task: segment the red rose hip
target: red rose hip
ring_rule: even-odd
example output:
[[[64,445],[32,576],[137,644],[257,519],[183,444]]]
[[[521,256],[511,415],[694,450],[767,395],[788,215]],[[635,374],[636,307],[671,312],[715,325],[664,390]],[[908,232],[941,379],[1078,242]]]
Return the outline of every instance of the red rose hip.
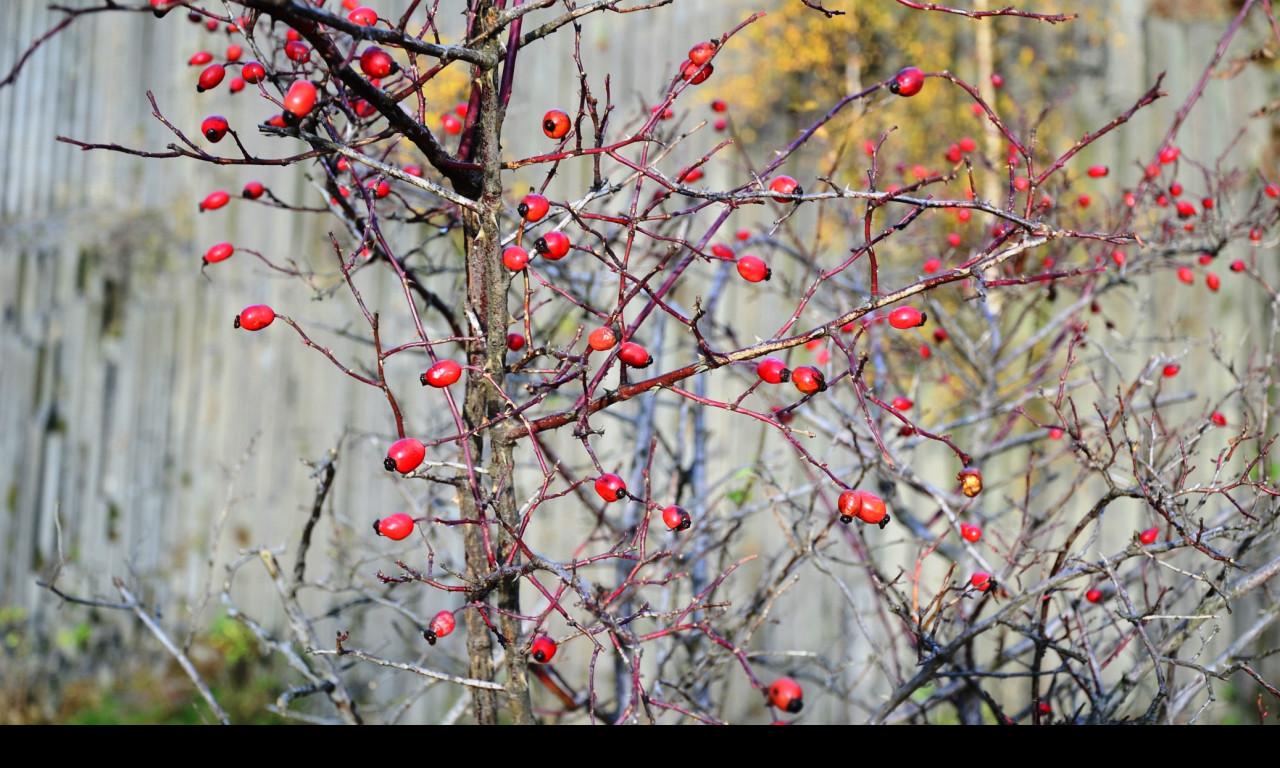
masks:
[[[563,257],[569,252],[571,245],[568,237],[562,231],[549,231],[535,242],[535,248],[538,253],[551,260],[558,260]]]
[[[768,281],[771,277],[771,270],[764,261],[754,256],[748,255],[740,258],[737,262],[737,270],[741,277],[750,282],[754,282]]]
[[[919,68],[912,66],[901,69],[890,82],[888,86],[890,91],[899,96],[908,97],[916,95],[922,89],[924,81],[924,74]]]
[[[534,661],[541,664],[550,662],[555,655],[558,649],[556,642],[548,636],[539,636],[532,644],[530,653]]]
[[[613,502],[618,500],[628,498],[629,494],[626,490],[626,484],[619,475],[608,473],[597,478],[594,485],[598,495],[607,502]]]
[[[300,41],[289,41],[285,47],[285,56],[292,61],[301,63],[306,61],[310,56],[310,48],[304,43]]]
[[[767,695],[770,705],[789,713],[799,713],[803,707],[803,691],[799,683],[787,676],[776,680],[768,688]]]
[[[861,507],[856,516],[865,523],[877,525],[882,529],[887,526],[891,519],[888,513],[885,502],[878,496],[867,491],[860,491],[861,499]]]
[[[380,535],[396,540],[402,540],[408,537],[413,532],[415,524],[413,518],[403,513],[398,513],[374,522],[374,530]]]
[[[548,137],[554,139],[561,139],[569,133],[571,126],[571,122],[569,116],[562,110],[554,109],[547,112],[544,116],[542,124],[544,134]]]
[[[779,359],[770,357],[763,360],[757,365],[757,373],[761,380],[771,384],[777,384],[789,381],[791,377],[791,373],[786,367],[785,363]]]
[[[241,71],[241,76],[247,83],[254,84],[259,83],[265,79],[266,75],[264,66],[259,62],[255,60],[251,60],[243,65]]]
[[[457,382],[461,376],[462,369],[460,364],[452,360],[439,360],[420,376],[420,383],[425,386],[429,385],[438,388],[447,387]]]
[[[827,389],[824,375],[815,368],[808,366],[802,366],[793,370],[791,374],[791,381],[802,394],[809,395],[816,394]]]
[[[308,114],[313,109],[317,99],[317,90],[314,84],[307,80],[296,80],[290,87],[283,100],[286,121],[295,124]]]
[[[274,321],[276,314],[268,305],[253,305],[244,309],[235,319],[233,327],[253,331],[260,330],[270,325]]]
[[[549,201],[541,195],[535,194],[529,194],[523,198],[517,208],[518,214],[528,222],[536,222],[545,217],[549,210]]]
[[[223,65],[215,63],[203,70],[198,79],[197,86],[197,91],[202,93],[215,87],[221,83],[225,76],[225,69]]]
[[[688,60],[697,65],[700,65],[711,59],[714,55],[719,45],[714,41],[705,41],[696,44],[688,51]],[[722,109],[715,111],[724,111]]]
[[[453,613],[449,611],[440,611],[433,618],[428,628],[424,633],[424,637],[430,645],[434,645],[438,638],[442,638],[452,633],[456,626],[456,619]]]
[[[204,119],[201,125],[201,131],[207,140],[213,143],[219,143],[229,129],[228,121],[221,115],[212,115]]]
[[[773,179],[770,184],[769,188],[771,192],[775,193],[773,198],[776,202],[783,203],[792,202],[785,197],[779,195],[804,195],[803,190],[795,179],[789,176],[782,175]]]
[[[714,70],[714,65],[708,64],[700,65],[689,60],[687,60],[681,64],[680,75],[681,79],[688,81],[692,85],[698,85],[705,81],[710,77]]]
[[[208,210],[215,210],[224,206],[229,202],[230,196],[226,191],[219,190],[209,194],[201,202],[198,207],[201,212]]]
[[[636,368],[644,368],[649,366],[653,362],[652,358],[645,348],[638,344],[631,342],[624,342],[621,347],[618,354],[619,358],[627,365]]]
[[[203,258],[203,264],[209,264],[219,262],[228,258],[234,253],[234,245],[228,242],[222,242],[214,245],[207,251]]]
[[[927,320],[927,315],[912,307],[907,306],[894,309],[889,315],[889,322],[892,327],[896,329],[907,329],[924,325]]]
[[[691,525],[691,518],[688,512],[679,506],[669,506],[663,510],[662,517],[664,522],[671,531],[683,531],[688,529]]]
[[[414,438],[402,438],[391,445],[383,464],[386,471],[396,471],[402,474],[408,474],[417,468],[425,458],[425,446],[418,440]]]
[[[617,334],[612,328],[606,327],[602,327],[594,330],[588,335],[588,344],[590,348],[596,351],[604,351],[612,348],[617,342]]]
[[[355,24],[365,26],[372,26],[376,24],[378,20],[378,15],[373,9],[366,7],[359,7],[349,12],[348,19]]]
[[[362,53],[359,60],[362,73],[371,78],[385,78],[397,71],[398,65],[387,52],[376,46],[371,46]]]
[[[530,258],[528,252],[520,246],[512,245],[504,249],[502,256],[503,264],[510,270],[516,272],[524,270],[528,265]]]
[[[840,516],[840,523],[849,524],[861,513],[863,499],[860,491],[850,489],[842,492],[838,499],[837,505]]]

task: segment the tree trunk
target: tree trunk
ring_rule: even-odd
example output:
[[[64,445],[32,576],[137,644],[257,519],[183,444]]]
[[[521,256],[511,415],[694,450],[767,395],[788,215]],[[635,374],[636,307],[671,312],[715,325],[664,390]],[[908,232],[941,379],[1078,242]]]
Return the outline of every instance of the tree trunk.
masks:
[[[468,330],[476,339],[467,344],[469,365],[484,371],[490,381],[474,373],[468,376],[463,411],[464,427],[470,432],[503,412],[507,403],[494,384],[501,388],[505,379],[506,337],[510,319],[507,302],[513,274],[502,265],[498,214],[504,208],[499,140],[504,113],[499,97],[499,71],[495,68],[474,73],[473,89],[480,95],[469,160],[482,166],[477,213],[464,212],[468,320],[479,325]],[[512,443],[500,437],[501,430],[490,429],[476,432],[463,448],[463,462],[478,466],[488,459],[489,475],[463,475],[465,492],[461,493],[460,511],[464,519],[487,521],[497,517],[503,525],[480,524],[467,527],[465,537],[466,571],[468,578],[480,582],[497,568],[518,566],[522,560],[507,530],[515,530],[519,524],[514,488]],[[487,584],[470,595],[473,600],[485,601],[494,593],[500,616],[491,617],[501,634],[499,640],[506,648],[507,694],[511,723],[532,724],[526,655],[520,652],[519,579],[513,575],[501,579],[492,590]],[[491,629],[478,609],[466,612],[471,677],[494,680]],[[476,724],[497,724],[497,699],[493,692],[473,689]],[[479,3],[475,19],[487,19],[493,10],[490,2]],[[482,47],[497,55],[502,49],[495,34]]]

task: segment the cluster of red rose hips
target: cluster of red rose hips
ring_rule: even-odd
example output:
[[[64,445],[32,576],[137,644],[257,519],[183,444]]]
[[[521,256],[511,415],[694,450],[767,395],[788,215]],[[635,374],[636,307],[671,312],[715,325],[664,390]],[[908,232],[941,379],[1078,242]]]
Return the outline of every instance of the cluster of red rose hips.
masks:
[[[559,230],[551,230],[539,237],[533,245],[536,253],[551,261],[557,261],[568,254],[572,246],[568,236]],[[541,194],[531,193],[523,198],[517,207],[517,212],[526,223],[533,224],[542,220],[550,211],[550,202]],[[503,265],[514,272],[522,271],[528,267],[531,257],[527,250],[517,243],[506,247],[502,254]],[[550,124],[554,124],[556,136],[552,136],[553,131],[547,130],[548,136],[559,138],[567,134],[569,129],[569,120],[566,114],[558,110],[552,110],[544,122],[544,129]],[[518,234],[522,239],[524,232],[523,228]]]
[[[516,206],[521,220],[515,243],[502,250],[502,263],[513,272],[527,271],[533,256],[521,245],[524,235],[547,217],[553,204],[541,194],[529,193]],[[816,396],[829,388],[825,375],[818,368],[804,365],[790,370],[782,360],[770,356],[755,364],[760,381],[774,385],[790,382],[805,397]],[[867,490],[843,489],[837,501],[840,522],[850,524],[854,519],[883,528],[891,521],[885,501]],[[642,345],[622,338],[613,326],[594,328],[587,336],[588,353],[613,351],[625,366],[640,369],[651,365],[654,359]],[[272,125],[294,127],[308,118],[324,95],[309,78],[294,79],[282,99],[283,112],[267,122]],[[696,86],[711,77],[718,44],[714,41],[696,44],[680,67],[677,80]],[[384,463],[387,470],[409,475],[425,462],[426,446],[415,438],[401,438],[389,448]],[[733,262],[740,277],[751,284],[770,280],[773,272],[763,258],[749,254],[737,255],[727,246],[716,244],[709,249],[717,259]],[[1192,218],[1213,208],[1213,198],[1203,197],[1199,211],[1193,202],[1179,199],[1183,188],[1176,180],[1161,188],[1154,201],[1162,208],[1172,202],[1185,230],[1193,229]],[[211,54],[199,54],[191,59],[192,66],[205,66],[196,83],[202,93],[220,85],[228,67],[237,64],[243,52],[235,45],[228,48],[225,63],[213,63]],[[800,684],[787,676],[774,681],[765,692],[769,705],[789,713],[799,712],[804,702]],[[357,56],[361,72],[375,80],[396,76],[400,69],[390,53],[376,46],[368,46]],[[568,236],[557,228],[538,235],[532,250],[552,262],[563,258],[574,248]],[[880,86],[903,98],[920,94],[927,76],[917,67],[906,67]],[[780,205],[799,205],[806,194],[796,178],[777,174],[769,182],[766,195]],[[561,109],[548,110],[542,117],[541,130],[564,149],[574,129],[573,118]],[[445,389],[460,380],[463,366],[448,359],[436,362],[420,376],[422,385]],[[375,532],[394,540],[405,540],[415,531],[417,520],[400,512],[374,522]],[[912,306],[902,306],[865,323],[886,322],[894,329],[903,330],[924,326],[927,316]],[[633,498],[619,474],[603,473],[593,481],[596,494],[607,503]],[[270,307],[254,304],[237,315],[234,326],[255,332],[269,326],[277,315]],[[444,610],[433,618],[423,636],[432,644],[451,633],[456,625],[454,614]],[[259,62],[239,64],[241,76],[232,81],[231,91],[263,82],[267,73]],[[232,130],[222,115],[210,115],[201,124],[201,134],[211,143],[219,142]],[[661,518],[670,531],[685,531],[692,525],[688,511],[675,505],[662,508]],[[555,640],[540,634],[531,642],[530,655],[537,663],[549,663],[558,651]],[[982,473],[968,466],[957,475],[960,491],[971,498],[982,492]],[[1146,171],[1147,180],[1158,180],[1163,166],[1178,162],[1178,148],[1168,145]],[[976,142],[966,136],[949,146],[944,157],[954,165],[976,150]],[[467,113],[466,104],[441,117],[442,129],[449,134],[461,133]],[[290,60],[303,64],[311,58],[306,46],[293,31],[284,51]],[[236,250],[231,243],[217,243],[204,254],[205,265],[227,260]],[[984,594],[997,585],[992,574],[979,570],[970,577],[970,588]],[[348,17],[354,23],[372,26],[379,22],[372,9],[355,6]],[[215,210],[228,204],[230,194],[218,190],[201,201],[199,210]],[[974,545],[984,536],[979,526],[960,522],[958,531],[963,540]],[[679,184],[691,184],[703,177],[701,167],[684,168],[675,178]],[[506,337],[508,349],[519,352],[531,340],[514,332]],[[915,406],[909,398],[900,396],[891,399],[891,407],[900,414]],[[1011,181],[1015,191],[1029,191],[1035,180],[1021,174]],[[256,199],[266,192],[260,183],[252,182],[244,187],[244,198]],[[926,276],[942,270],[942,260],[932,256],[923,263]],[[933,175],[926,166],[915,165],[908,172],[919,182]],[[1108,177],[1109,168],[1099,165],[1085,171],[1089,179]],[[1138,535],[1143,546],[1154,543],[1159,532],[1154,527]],[[951,212],[963,224],[973,215],[970,208],[958,207]],[[1104,598],[1101,589],[1088,589],[1085,599],[1095,604]],[[1178,279],[1194,283],[1191,267],[1178,267]],[[1210,272],[1205,279],[1210,290],[1219,290],[1220,277]],[[1081,209],[1090,207],[1093,198],[1083,192],[1075,199]],[[166,0],[151,0],[158,16],[169,9]],[[1170,363],[1161,371],[1166,378],[1177,375],[1180,367]],[[388,183],[382,180],[373,189],[380,198],[389,192]],[[1109,255],[1118,266],[1125,266],[1125,254],[1117,250]],[[1267,183],[1265,195],[1280,198],[1280,187]],[[948,243],[956,249],[962,243],[959,233],[950,233]],[[1136,194],[1126,191],[1124,201],[1129,208],[1137,204]],[[1222,427],[1227,419],[1215,411],[1211,422]],[[941,327],[933,333],[937,344],[947,339]],[[728,109],[719,99],[711,107],[718,114]],[[918,347],[921,358],[933,354],[927,345]],[[1063,430],[1054,427],[1049,436],[1059,439]],[[670,107],[654,107],[663,110],[660,120],[671,114]],[[875,144],[868,139],[867,154],[876,153]],[[1244,262],[1235,262],[1232,271],[1244,271]],[[715,127],[723,131],[727,124],[720,118]]]
[[[615,473],[606,473],[595,479],[594,488],[597,494],[607,503],[629,498],[635,498],[628,493],[625,481]],[[661,514],[663,521],[671,531],[683,531],[689,529],[692,521],[689,513],[681,507],[673,505],[663,509]]]

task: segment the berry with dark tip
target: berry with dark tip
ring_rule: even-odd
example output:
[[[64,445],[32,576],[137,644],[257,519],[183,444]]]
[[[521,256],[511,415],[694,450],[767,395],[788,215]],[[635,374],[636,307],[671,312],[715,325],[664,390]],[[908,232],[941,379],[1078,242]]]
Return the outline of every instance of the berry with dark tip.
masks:
[[[523,198],[517,208],[519,215],[526,221],[531,223],[536,222],[545,217],[549,210],[549,202],[544,196],[536,194],[529,194]]]
[[[414,438],[402,438],[391,445],[383,463],[386,471],[397,471],[403,474],[408,474],[416,469],[425,459],[425,447],[422,442]]]
[[[786,198],[780,195],[804,195],[803,190],[795,179],[789,176],[782,175],[773,179],[770,184],[770,191],[775,193],[773,198],[776,202],[783,203],[791,202]]]
[[[404,513],[398,513],[374,522],[374,530],[380,535],[395,540],[402,540],[408,537],[413,532],[415,524],[413,518]]]
[[[203,258],[203,264],[209,264],[219,262],[228,258],[234,253],[234,245],[226,241],[214,245],[207,251]]]
[[[225,76],[225,67],[221,64],[216,63],[208,66],[199,76],[197,86],[197,91],[202,93],[215,87],[221,83]]]
[[[285,121],[296,124],[312,110],[317,100],[317,90],[314,84],[307,80],[298,80],[292,83],[283,100]]]
[[[570,249],[570,240],[562,231],[549,231],[535,242],[535,248],[540,255],[552,260],[558,260],[566,255]]]
[[[679,506],[669,506],[663,510],[662,516],[664,522],[671,531],[683,531],[688,529],[691,525],[691,518],[688,512]]]
[[[219,190],[211,193],[202,200],[198,207],[201,212],[208,210],[215,210],[224,206],[229,202],[230,196],[226,191]]]
[[[260,330],[270,325],[274,321],[276,314],[268,305],[253,305],[244,309],[234,320],[233,327],[253,331]]]
[[[618,356],[626,365],[636,368],[645,368],[652,364],[652,358],[644,347],[634,342],[624,342],[619,350]]]
[[[548,663],[555,655],[558,649],[557,643],[549,637],[545,636],[539,636],[532,644],[530,653],[534,661],[538,663]]]
[[[918,67],[908,66],[899,71],[890,82],[888,86],[890,91],[899,96],[908,97],[916,95],[922,89],[924,82],[924,74]]]
[[[628,498],[629,494],[626,490],[626,485],[620,476],[612,473],[606,473],[595,480],[594,486],[598,495],[607,502],[612,502],[622,499]]]
[[[768,700],[771,705],[788,713],[799,713],[803,707],[803,691],[799,683],[788,677],[776,679],[769,687],[767,693]]]
[[[554,109],[547,112],[544,116],[542,124],[543,130],[546,136],[553,139],[561,139],[569,133],[571,126],[570,116],[562,110]]]
[[[440,611],[433,618],[428,628],[424,633],[424,637],[430,645],[434,645],[438,638],[442,638],[452,633],[456,626],[456,619],[453,613],[449,611]]]
[[[753,283],[770,280],[772,272],[765,262],[756,256],[747,255],[738,259],[736,267],[739,274],[746,280]]]
[[[802,394],[809,395],[816,394],[827,389],[824,375],[815,368],[808,366],[802,366],[793,370],[791,374],[791,381]]]
[[[213,143],[218,143],[226,134],[229,129],[228,121],[222,115],[211,115],[202,122],[201,131],[204,135],[206,139]]]
[[[785,363],[779,359],[770,357],[763,360],[757,365],[757,373],[761,380],[771,384],[777,384],[789,381],[791,377],[791,371],[787,369]]]
[[[423,386],[429,385],[438,388],[445,388],[457,382],[461,376],[462,369],[460,364],[452,360],[439,360],[420,376],[420,381]]]
[[[927,320],[927,315],[912,307],[907,306],[894,309],[889,316],[889,322],[892,327],[896,329],[907,329],[922,326]]]

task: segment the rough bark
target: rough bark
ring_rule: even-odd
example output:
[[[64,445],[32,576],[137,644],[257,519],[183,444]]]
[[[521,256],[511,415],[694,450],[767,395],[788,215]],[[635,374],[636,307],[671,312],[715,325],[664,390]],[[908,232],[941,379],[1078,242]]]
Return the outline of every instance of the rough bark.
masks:
[[[473,88],[479,93],[479,111],[469,160],[482,165],[478,212],[464,214],[468,315],[481,326],[470,330],[477,338],[468,345],[468,364],[484,371],[500,387],[505,378],[506,338],[510,317],[506,303],[513,276],[502,264],[498,215],[503,208],[500,139],[504,113],[499,97],[499,69],[476,70]],[[493,429],[479,432],[469,441],[470,460],[477,466],[488,459],[487,487],[478,476],[460,501],[463,518],[487,521],[496,516],[506,525],[471,526],[465,535],[466,573],[476,581],[497,567],[519,565],[520,556],[506,530],[519,526],[513,483],[513,443]],[[527,658],[519,649],[519,578],[513,575],[501,580],[494,591],[474,594],[473,599],[493,599],[502,615],[495,617],[501,643],[506,646],[507,702],[511,723],[532,723],[527,674]],[[470,431],[506,408],[502,395],[486,378],[473,374],[468,379],[463,410],[464,426]],[[470,674],[478,679],[493,680],[492,631],[478,611],[468,611],[466,623],[469,635]],[[475,719],[478,724],[497,724],[497,699],[491,692],[475,690]],[[481,50],[497,59],[502,47],[493,35]],[[475,19],[485,20],[493,14],[492,3],[480,3]]]

